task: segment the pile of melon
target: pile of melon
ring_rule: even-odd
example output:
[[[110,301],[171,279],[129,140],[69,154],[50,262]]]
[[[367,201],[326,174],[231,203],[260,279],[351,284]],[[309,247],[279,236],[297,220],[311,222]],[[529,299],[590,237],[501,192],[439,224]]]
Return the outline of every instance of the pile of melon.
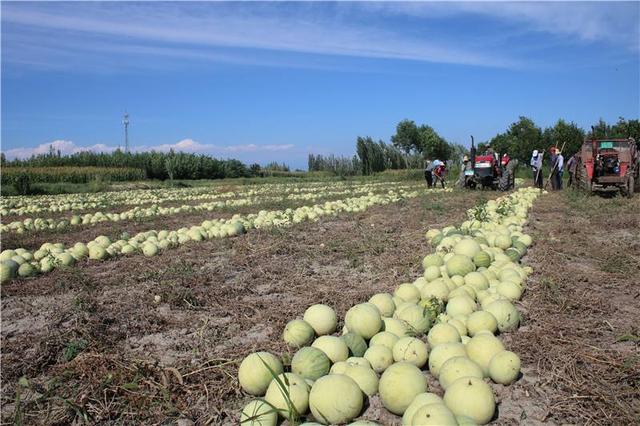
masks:
[[[229,219],[205,220],[202,224],[176,230],[152,230],[139,233],[132,237],[126,234],[122,235],[120,239],[113,241],[106,236],[100,236],[87,243],[78,242],[70,248],[60,243],[44,243],[38,250],[30,251],[23,248],[3,250],[0,254],[0,282],[3,283],[17,277],[24,278],[51,271],[56,268],[72,266],[77,261],[85,259],[103,261],[109,258],[126,255],[141,254],[148,257],[154,256],[162,251],[193,241],[202,241],[217,238],[224,238],[240,235],[251,229],[283,227],[306,221],[317,221],[324,216],[335,216],[340,213],[361,212],[374,205],[383,205],[418,196],[418,191],[409,192],[401,190],[390,190],[383,194],[370,193],[364,196],[348,198],[309,206],[304,206],[293,209],[266,211],[262,210],[255,214],[242,215],[238,214]]]
[[[526,278],[532,271],[518,262],[533,241],[522,231],[527,222],[527,212],[540,192],[532,189],[521,189],[484,206],[486,221],[475,220],[474,212],[470,211],[470,219],[459,226],[427,231],[426,238],[436,250],[423,259],[424,274],[411,283],[401,283],[393,293],[376,293],[366,302],[355,305],[346,312],[342,329],[338,336],[339,320],[333,308],[323,304],[311,305],[301,318],[290,320],[283,332],[283,339],[295,353],[286,367],[278,356],[265,352],[251,353],[240,364],[238,377],[241,388],[254,397],[242,410],[240,417],[243,425],[275,425],[281,416],[294,423],[371,425],[377,423],[367,420],[352,421],[361,416],[368,399],[376,395],[388,412],[402,417],[402,425],[429,425],[486,424],[495,418],[496,404],[491,384],[510,385],[520,377],[520,358],[505,347],[499,335],[518,329],[521,317],[514,303],[523,295]],[[437,379],[444,393],[439,396],[428,388],[427,373]]]

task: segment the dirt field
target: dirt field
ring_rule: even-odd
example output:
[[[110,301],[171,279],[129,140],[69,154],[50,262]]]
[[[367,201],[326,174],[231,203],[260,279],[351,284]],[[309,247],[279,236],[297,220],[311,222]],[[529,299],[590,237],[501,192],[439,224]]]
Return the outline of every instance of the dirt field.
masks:
[[[281,334],[286,321],[301,316],[308,304],[325,302],[335,307],[341,319],[348,308],[380,291],[388,291],[420,274],[420,259],[429,251],[422,235],[427,228],[458,224],[478,199],[501,195],[476,191],[429,195],[401,203],[282,230],[254,231],[240,237],[187,245],[150,259],[136,257],[89,265],[28,280],[14,281],[2,287],[2,419],[4,423],[45,424],[93,423],[156,424],[187,418],[197,424],[236,424],[239,409],[249,398],[241,393],[236,381],[237,365],[247,353],[257,350],[287,353]],[[520,305],[526,321],[519,331],[504,337],[507,347],[521,355],[524,377],[511,387],[493,386],[500,400],[497,424],[565,423],[630,424],[640,421],[640,358],[638,344],[640,309],[640,196],[632,200],[587,198],[551,193],[535,202],[529,231],[536,243],[524,260],[536,270]],[[362,417],[390,425],[400,421],[381,410],[375,396]],[[435,392],[442,393],[435,381],[430,382]]]

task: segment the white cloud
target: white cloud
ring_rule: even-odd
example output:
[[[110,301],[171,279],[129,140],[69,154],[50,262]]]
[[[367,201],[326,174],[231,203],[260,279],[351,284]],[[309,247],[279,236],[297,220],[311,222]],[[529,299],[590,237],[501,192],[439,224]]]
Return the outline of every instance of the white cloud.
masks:
[[[104,152],[112,152],[117,148],[108,146],[104,144],[96,144],[88,146],[77,146],[74,142],[67,140],[55,140],[49,143],[41,144],[35,147],[16,148],[7,150],[4,152],[8,159],[21,158],[27,158],[33,155],[36,155],[49,153],[52,148],[55,152],[60,151],[62,155],[67,155],[83,151]]]
[[[639,2],[585,1],[539,1],[535,2],[517,1],[476,1],[460,2],[456,1],[436,2],[390,2],[379,3],[361,3],[364,9],[376,13],[387,12],[423,18],[440,18],[463,14],[480,15],[520,26],[526,31],[543,32],[555,35],[566,35],[578,40],[589,41],[605,41],[635,49],[640,48],[640,25],[638,21],[640,14]]]
[[[213,61],[246,62],[248,58],[256,62],[267,61],[270,66],[274,62],[262,56],[266,53],[278,51],[312,54],[395,59],[487,66],[510,67],[515,65],[514,61],[476,48],[467,48],[430,37],[421,37],[387,25],[363,22],[356,16],[343,16],[339,13],[322,14],[311,5],[283,8],[276,4],[260,5],[225,5],[209,3],[205,5],[156,3],[131,5],[76,4],[58,5],[54,8],[13,5],[3,7],[3,21],[20,27],[20,32],[31,31],[38,37],[38,42],[22,43],[19,49],[10,50],[7,59],[25,62],[41,60],[42,56],[35,53],[43,48],[43,43],[66,54],[82,43],[87,50],[95,45],[104,50],[126,51],[133,41],[157,44],[138,48],[145,54],[163,56],[186,56]],[[262,55],[246,50],[229,54],[229,48],[259,49]],[[12,33],[5,45],[11,47]],[[167,43],[175,44],[174,48],[166,48]],[[34,55],[29,55],[29,49],[34,49]]]
[[[197,153],[215,155],[225,155],[241,153],[253,153],[290,151],[296,147],[292,144],[267,144],[263,145],[253,144],[223,145],[203,144],[191,139],[184,139],[172,144],[164,144],[144,146],[137,146],[131,147],[132,151],[139,152],[152,151],[167,152],[172,149],[177,152]],[[56,140],[49,143],[41,144],[35,147],[15,148],[4,151],[8,159],[21,158],[27,158],[33,155],[44,154],[50,152],[50,147],[64,155],[85,151],[100,152],[111,152],[116,151],[117,147],[104,144],[96,144],[88,146],[84,146],[76,145],[73,141],[65,140]]]

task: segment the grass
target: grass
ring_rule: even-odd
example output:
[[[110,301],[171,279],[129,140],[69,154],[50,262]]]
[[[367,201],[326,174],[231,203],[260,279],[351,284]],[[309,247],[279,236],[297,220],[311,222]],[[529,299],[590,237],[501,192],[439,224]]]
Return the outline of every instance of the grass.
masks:
[[[423,171],[419,168],[409,170],[389,170],[369,176],[337,176],[327,172],[294,172],[284,175],[278,175],[262,177],[229,178],[221,179],[179,180],[149,180],[122,182],[111,182],[104,180],[96,180],[86,183],[72,183],[68,182],[50,183],[31,183],[31,191],[33,195],[49,195],[79,193],[89,193],[113,191],[124,191],[140,189],[187,188],[209,186],[272,184],[278,184],[316,181],[321,182],[343,181],[362,182],[401,181],[424,180]],[[5,184],[0,187],[1,196],[12,196],[19,195],[14,185]],[[453,184],[458,176],[451,174],[449,184]]]
[[[68,362],[72,360],[84,350],[88,346],[88,342],[83,339],[75,339],[70,341],[69,341],[67,345],[63,351],[63,355],[62,357],[65,362]]]

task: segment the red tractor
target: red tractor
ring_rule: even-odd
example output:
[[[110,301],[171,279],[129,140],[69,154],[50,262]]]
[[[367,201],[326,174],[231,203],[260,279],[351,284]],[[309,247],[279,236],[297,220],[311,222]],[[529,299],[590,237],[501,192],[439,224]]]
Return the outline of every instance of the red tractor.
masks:
[[[635,141],[632,137],[628,139],[600,139],[586,140],[583,144],[578,156],[575,173],[576,187],[593,192],[618,192],[631,198],[635,190],[639,190],[640,180],[640,159]]]
[[[496,153],[488,152],[482,155],[477,155],[473,137],[472,135],[472,140],[470,160],[464,172],[465,178],[464,186],[468,188],[475,189],[478,185],[482,185],[482,189],[489,188],[493,190],[499,189],[503,191],[515,188],[515,168],[517,165],[517,160],[511,160],[507,154],[500,155]]]

